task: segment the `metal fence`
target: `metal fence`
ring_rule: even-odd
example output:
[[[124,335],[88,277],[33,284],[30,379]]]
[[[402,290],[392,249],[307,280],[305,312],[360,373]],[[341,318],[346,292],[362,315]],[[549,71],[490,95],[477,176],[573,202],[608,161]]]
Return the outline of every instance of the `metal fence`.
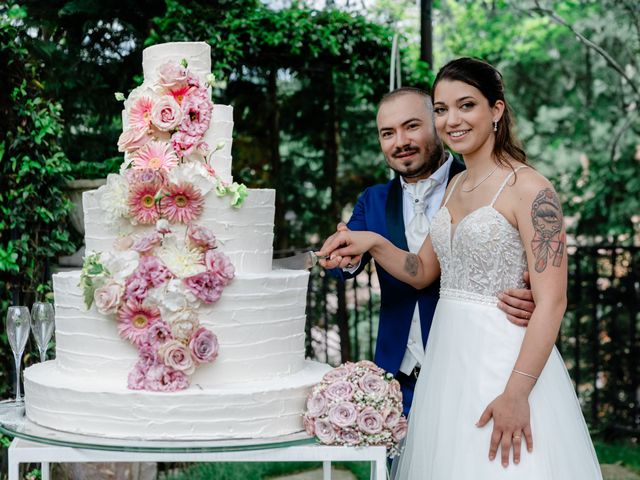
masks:
[[[640,435],[640,338],[638,334],[640,323],[640,248],[612,246],[576,247],[569,247],[569,269],[568,306],[557,343],[574,383],[587,420],[593,430],[604,435]],[[355,279],[339,282],[319,268],[312,270],[309,286],[307,309],[307,355],[333,365],[349,360],[369,359],[373,357],[380,299],[378,282],[374,269],[369,267]]]

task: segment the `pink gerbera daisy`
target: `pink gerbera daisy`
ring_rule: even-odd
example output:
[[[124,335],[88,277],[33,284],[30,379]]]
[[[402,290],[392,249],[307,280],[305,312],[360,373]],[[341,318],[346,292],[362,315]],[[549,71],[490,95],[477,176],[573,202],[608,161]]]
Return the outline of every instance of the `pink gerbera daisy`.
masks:
[[[185,86],[177,88],[170,90],[170,92],[171,96],[175,99],[178,104],[181,105],[183,100],[187,95],[192,87],[188,85],[185,85]]]
[[[159,213],[156,207],[156,198],[159,188],[158,183],[139,183],[131,185],[128,202],[129,206],[129,214],[140,223],[145,224],[154,224],[159,218]]]
[[[149,328],[154,324],[160,320],[160,313],[157,307],[146,306],[134,301],[128,301],[118,313],[119,321],[118,328],[118,332],[121,337],[126,339],[138,347],[142,346],[147,341]]]
[[[153,106],[153,101],[148,97],[141,97],[135,101],[129,112],[129,125],[136,129],[145,129],[150,127],[151,123],[151,113]]]
[[[133,169],[148,169],[169,171],[178,165],[178,158],[170,144],[158,141],[150,141],[136,151],[133,163]]]
[[[166,189],[166,195],[161,199],[160,206],[163,214],[171,223],[182,223],[186,224],[196,219],[202,213],[204,202],[202,194],[198,188],[188,183],[183,182],[176,185],[172,184],[168,185]]]

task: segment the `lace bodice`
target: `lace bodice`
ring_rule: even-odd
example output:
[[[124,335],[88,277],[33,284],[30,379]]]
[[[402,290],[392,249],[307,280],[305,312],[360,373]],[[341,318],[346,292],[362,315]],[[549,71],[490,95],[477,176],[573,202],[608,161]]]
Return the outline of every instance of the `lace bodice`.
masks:
[[[431,225],[431,233],[432,243],[441,265],[441,290],[457,291],[464,297],[493,297],[506,288],[524,288],[523,273],[527,267],[525,251],[518,232],[493,205],[512,174],[505,179],[490,205],[480,207],[466,216],[454,227],[451,222],[451,215],[446,205],[457,184],[455,184],[441,209],[436,214]]]

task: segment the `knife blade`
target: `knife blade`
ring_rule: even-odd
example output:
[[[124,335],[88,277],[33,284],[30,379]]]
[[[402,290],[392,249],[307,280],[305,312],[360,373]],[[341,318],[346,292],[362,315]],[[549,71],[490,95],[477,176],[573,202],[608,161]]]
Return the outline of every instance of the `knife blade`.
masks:
[[[319,259],[324,257],[318,257],[312,250],[287,257],[272,260],[272,269],[277,270],[283,269],[296,270],[308,270],[317,264]]]

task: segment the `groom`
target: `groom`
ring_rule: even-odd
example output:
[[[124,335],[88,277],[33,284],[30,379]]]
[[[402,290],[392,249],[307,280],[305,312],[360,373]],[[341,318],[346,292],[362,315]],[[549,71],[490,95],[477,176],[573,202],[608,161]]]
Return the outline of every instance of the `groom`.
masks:
[[[398,174],[392,181],[367,188],[359,197],[348,224],[338,224],[338,231],[345,229],[374,231],[388,239],[399,248],[417,253],[428,233],[431,220],[440,206],[448,183],[452,177],[465,169],[464,164],[445,150],[435,131],[431,99],[424,91],[410,87],[404,87],[385,94],[379,105],[377,119],[379,142],[388,166]],[[422,290],[418,290],[396,279],[378,265],[376,269],[381,289],[381,304],[375,356],[375,363],[395,376],[402,388],[404,414],[408,414],[426,343],[439,294],[438,282]],[[526,327],[534,307],[530,290],[510,290],[502,294],[498,306],[508,314],[509,321]],[[320,262],[343,280],[359,274],[372,257],[367,252],[363,257],[335,257]]]

